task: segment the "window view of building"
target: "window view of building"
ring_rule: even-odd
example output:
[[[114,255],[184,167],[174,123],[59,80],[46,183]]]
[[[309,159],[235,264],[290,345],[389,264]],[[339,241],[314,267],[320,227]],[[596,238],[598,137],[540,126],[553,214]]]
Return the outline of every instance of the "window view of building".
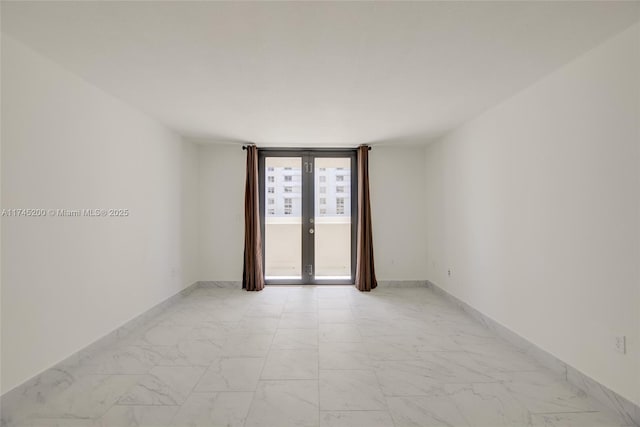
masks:
[[[265,182],[267,192],[269,196],[265,202],[268,208],[265,212],[267,217],[274,218],[283,217],[288,217],[290,221],[292,217],[298,217],[302,214],[301,207],[301,194],[302,166],[299,160],[293,160],[286,158],[270,158],[268,163],[265,166]]]
[[[350,182],[350,168],[338,167],[316,167],[315,187],[320,195],[317,199],[315,214],[318,217],[324,217],[328,218],[335,217],[349,217],[351,214],[350,203],[350,186],[344,185]]]
[[[292,199],[290,198],[284,198],[284,214],[287,215],[292,215],[293,213],[293,206]]]
[[[301,194],[302,168],[278,165],[266,167],[267,192],[270,196],[267,201],[268,208],[265,215],[272,217],[289,216],[301,216]],[[350,187],[344,184],[350,182],[350,168],[334,167],[318,167],[316,171],[316,190],[323,196],[318,198],[315,215],[328,217],[337,216],[350,216]],[[323,185],[318,186],[319,182]]]

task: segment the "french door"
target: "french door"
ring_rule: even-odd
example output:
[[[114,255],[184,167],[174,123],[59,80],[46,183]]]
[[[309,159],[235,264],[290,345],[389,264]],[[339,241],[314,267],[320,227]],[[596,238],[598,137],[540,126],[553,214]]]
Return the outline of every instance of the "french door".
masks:
[[[263,250],[263,262],[266,284],[353,284],[355,269],[355,244],[357,188],[356,150],[315,150],[259,149],[260,203]]]

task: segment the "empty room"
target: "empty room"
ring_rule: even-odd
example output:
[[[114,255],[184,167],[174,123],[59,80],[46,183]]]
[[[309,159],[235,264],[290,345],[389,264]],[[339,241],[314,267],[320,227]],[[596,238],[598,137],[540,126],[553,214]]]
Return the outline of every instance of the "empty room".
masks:
[[[0,0],[0,220],[0,427],[640,427],[640,1],[8,1]]]

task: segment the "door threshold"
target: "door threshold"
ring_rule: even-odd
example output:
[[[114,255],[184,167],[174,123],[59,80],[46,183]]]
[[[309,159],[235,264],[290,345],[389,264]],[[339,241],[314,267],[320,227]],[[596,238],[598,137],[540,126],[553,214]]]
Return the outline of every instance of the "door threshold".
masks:
[[[346,282],[326,282],[324,283],[265,283],[265,286],[288,287],[313,286],[354,286],[354,283]]]

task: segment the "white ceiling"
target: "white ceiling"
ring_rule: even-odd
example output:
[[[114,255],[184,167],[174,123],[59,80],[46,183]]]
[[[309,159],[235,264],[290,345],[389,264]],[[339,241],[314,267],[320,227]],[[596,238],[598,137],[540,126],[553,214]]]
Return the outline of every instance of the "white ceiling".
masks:
[[[428,140],[462,123],[522,89],[640,18],[640,2],[335,2],[59,2],[2,2],[2,30],[101,88],[153,116],[184,135],[205,140],[251,141],[267,145],[323,144],[334,145]]]

